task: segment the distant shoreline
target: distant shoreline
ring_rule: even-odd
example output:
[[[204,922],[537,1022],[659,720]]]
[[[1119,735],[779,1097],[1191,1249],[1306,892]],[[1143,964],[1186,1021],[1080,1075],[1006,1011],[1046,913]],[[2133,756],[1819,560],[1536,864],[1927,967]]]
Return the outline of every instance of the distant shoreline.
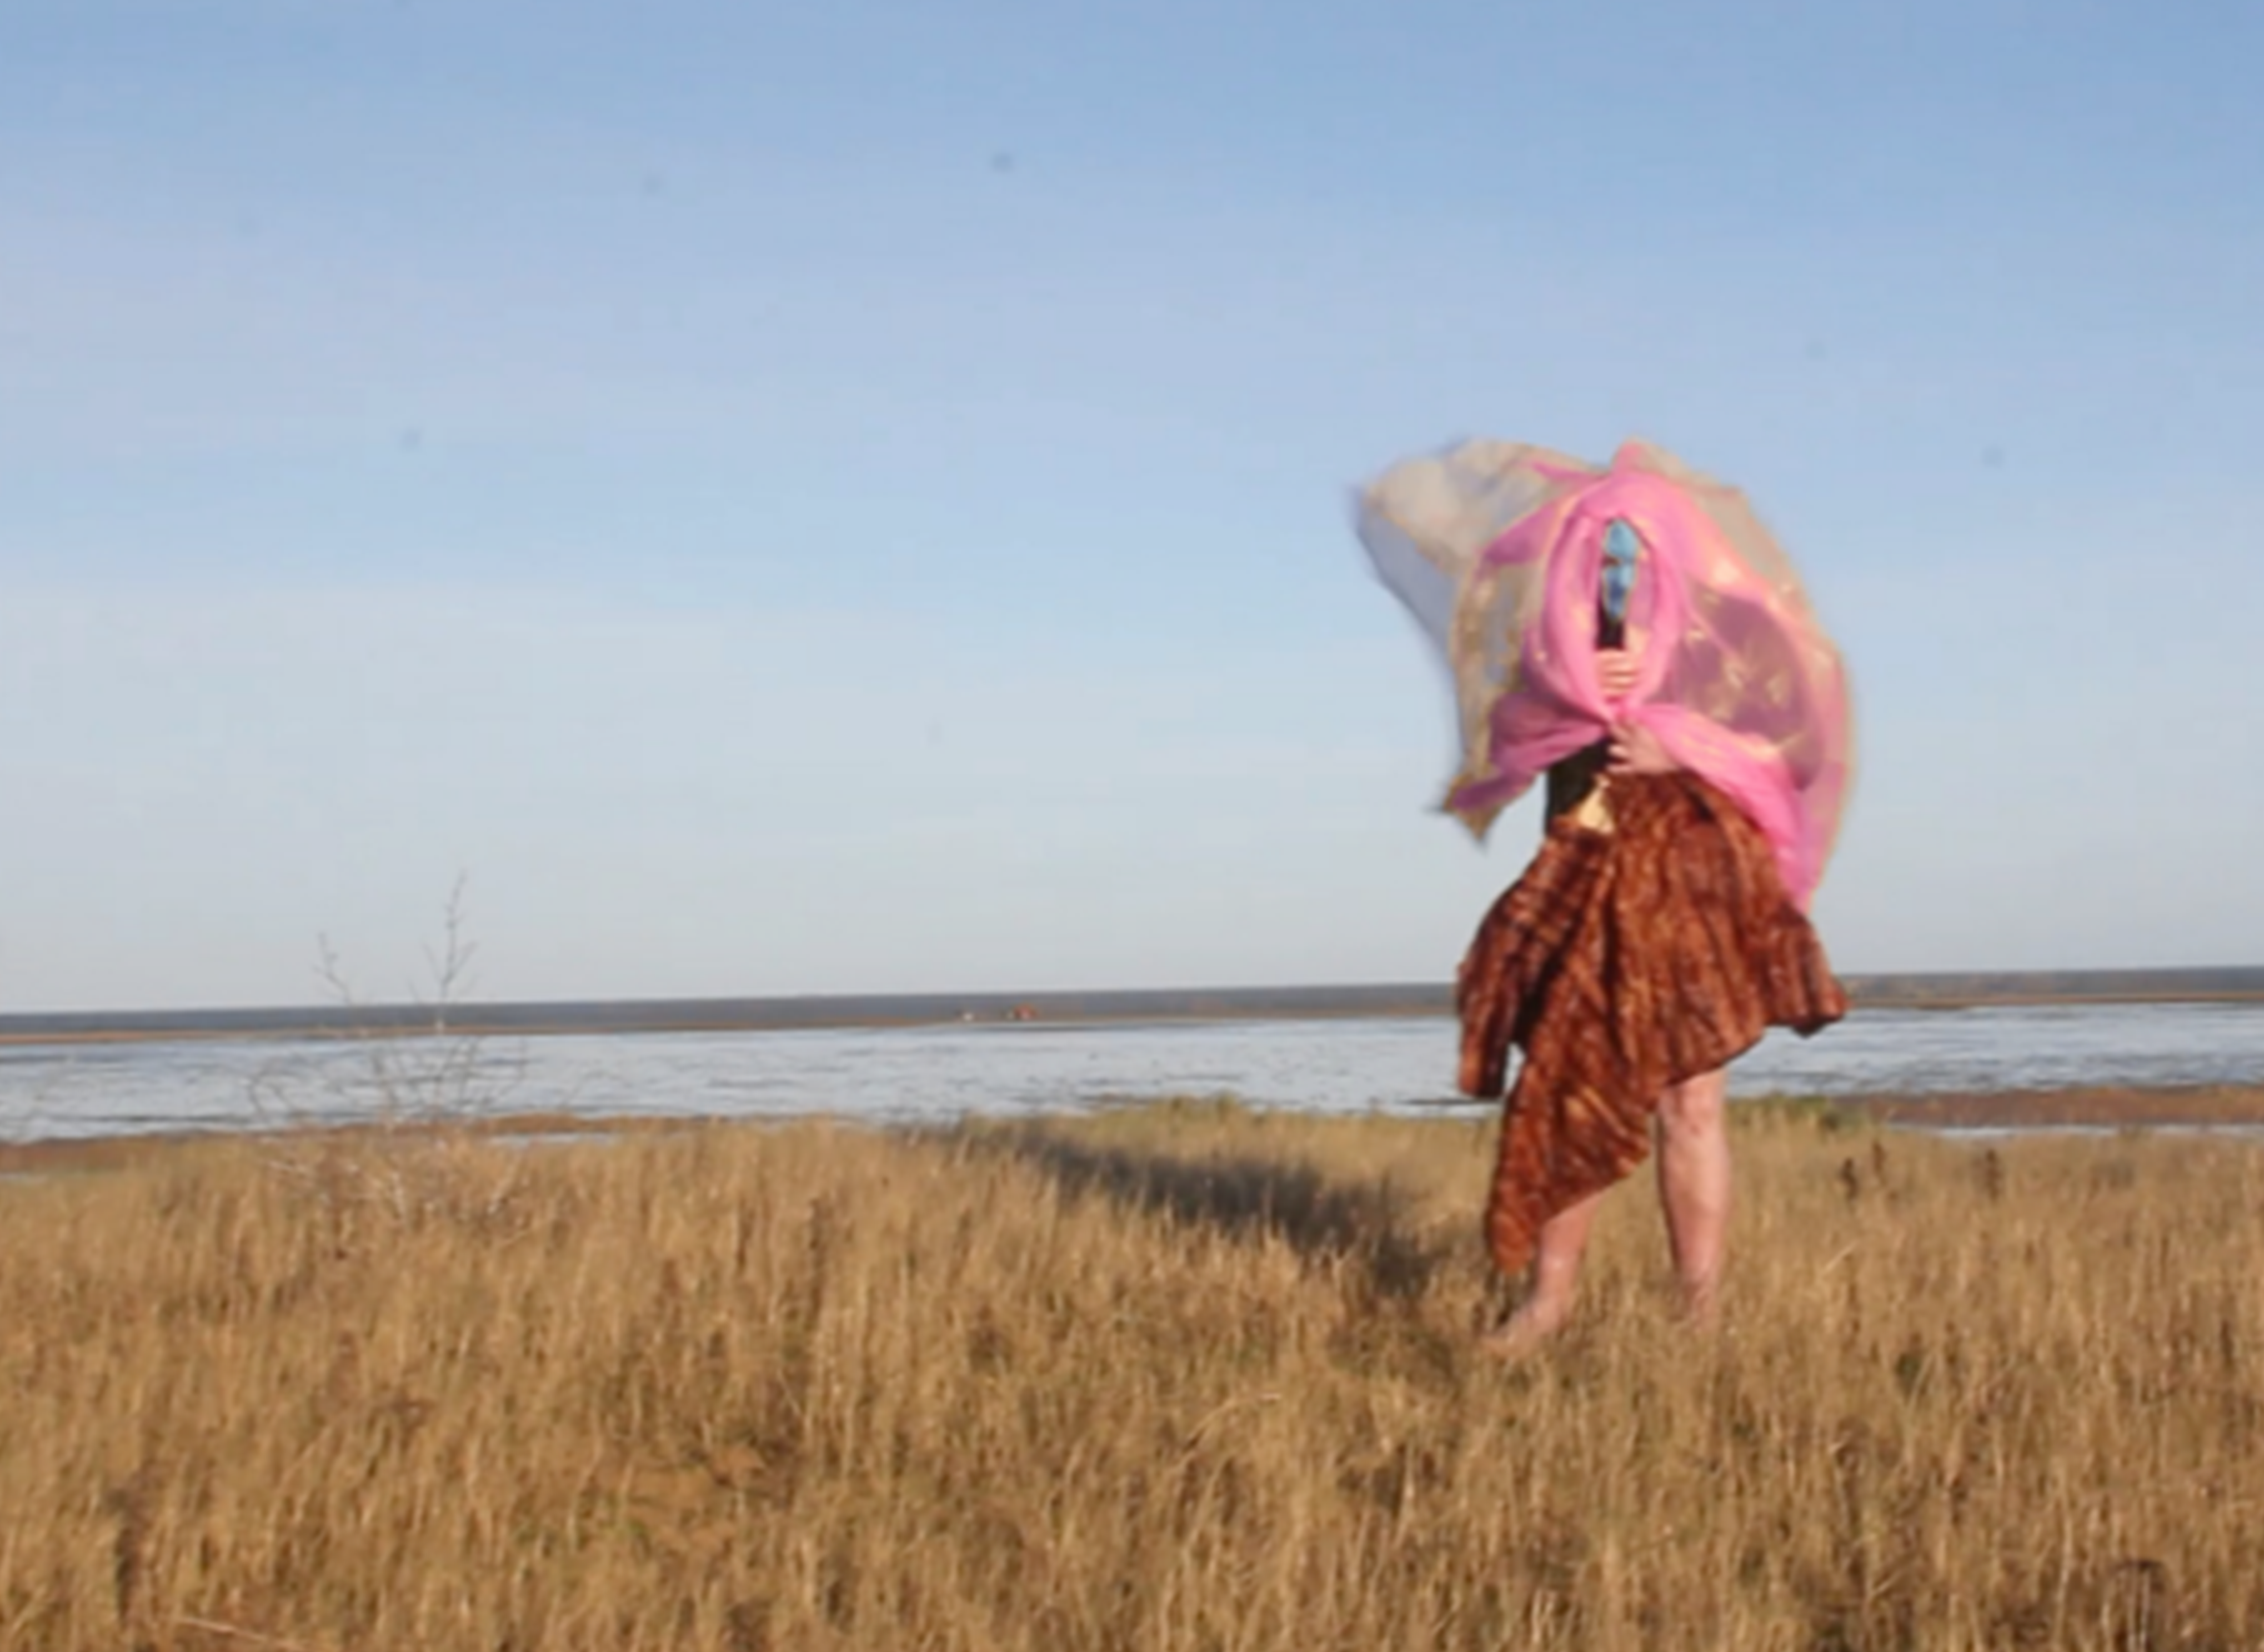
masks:
[[[194,1040],[335,1039],[441,1033],[466,1037],[694,1033],[903,1028],[967,1025],[1057,1026],[1107,1023],[1441,1016],[1453,1012],[1451,986],[1436,982],[1305,987],[1004,993],[857,995],[432,1005],[410,1004],[112,1012],[98,1011],[0,1014],[0,1047]],[[2264,1004],[2264,967],[2248,967],[1849,975],[1844,979],[1857,1010],[1934,1010],[2144,1004]]]

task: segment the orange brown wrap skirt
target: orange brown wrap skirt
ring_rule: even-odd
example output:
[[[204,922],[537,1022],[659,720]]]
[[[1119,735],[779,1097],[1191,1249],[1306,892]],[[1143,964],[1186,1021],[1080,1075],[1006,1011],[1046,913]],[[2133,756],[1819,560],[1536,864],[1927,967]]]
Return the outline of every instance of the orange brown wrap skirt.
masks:
[[[1502,1094],[1513,1047],[1524,1054],[1506,1107],[1485,1227],[1495,1266],[1513,1275],[1529,1261],[1542,1226],[1555,1214],[1623,1177],[1646,1157],[1656,1101],[1668,1086],[1724,1066],[1777,1024],[1808,1035],[1843,1016],[1847,1001],[1807,918],[1787,896],[1767,839],[1725,795],[1692,773],[1613,776],[1603,795],[1607,807],[1558,814],[1532,865],[1486,913],[1460,967],[1461,1088],[1476,1098]]]

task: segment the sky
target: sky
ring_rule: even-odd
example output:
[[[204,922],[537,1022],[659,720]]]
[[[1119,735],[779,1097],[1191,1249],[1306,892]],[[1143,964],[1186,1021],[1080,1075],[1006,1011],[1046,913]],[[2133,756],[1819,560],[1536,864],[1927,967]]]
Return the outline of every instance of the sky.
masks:
[[[1854,973],[2264,962],[2264,543],[2256,512],[2264,424],[2263,12],[2250,5],[1972,0],[1345,4],[1345,0],[830,0],[824,6],[698,0],[8,0],[0,6],[0,1011],[316,1003],[326,948],[359,997],[419,993],[460,881],[474,996],[491,1000],[1440,981],[1539,830],[1527,802],[1479,846],[1434,807],[1455,759],[1444,678],[1350,533],[1350,491],[1395,460],[1477,434],[1598,457],[1638,434],[1745,488],[1798,562],[1855,682],[1861,766],[1815,917],[1837,965]]]

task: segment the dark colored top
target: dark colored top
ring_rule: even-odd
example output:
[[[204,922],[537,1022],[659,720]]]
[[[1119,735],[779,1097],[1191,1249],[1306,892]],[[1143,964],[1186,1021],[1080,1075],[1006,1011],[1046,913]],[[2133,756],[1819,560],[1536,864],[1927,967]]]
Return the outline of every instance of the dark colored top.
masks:
[[[1584,749],[1550,766],[1546,774],[1545,820],[1551,822],[1560,815],[1578,807],[1593,790],[1609,763],[1609,747],[1607,740]],[[1605,612],[1598,612],[1597,645],[1600,650],[1624,647],[1624,623]]]
[[[1609,751],[1608,742],[1600,742],[1550,765],[1545,775],[1545,821],[1553,822],[1558,816],[1576,808],[1591,793],[1607,766]]]

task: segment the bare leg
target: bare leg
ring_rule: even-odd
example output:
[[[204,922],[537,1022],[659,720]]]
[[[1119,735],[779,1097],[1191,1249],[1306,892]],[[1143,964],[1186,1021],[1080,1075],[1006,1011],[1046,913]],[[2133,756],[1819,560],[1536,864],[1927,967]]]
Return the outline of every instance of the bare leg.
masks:
[[[1502,1359],[1517,1359],[1532,1351],[1562,1327],[1571,1312],[1582,1260],[1603,1194],[1600,1192],[1563,1210],[1543,1225],[1538,1236],[1528,1293],[1515,1312],[1480,1340],[1486,1351]]]
[[[1687,1309],[1701,1318],[1709,1313],[1716,1301],[1724,1259],[1731,1190],[1731,1163],[1724,1114],[1726,1072],[1718,1069],[1667,1089],[1658,1103],[1658,1184],[1676,1271]]]

